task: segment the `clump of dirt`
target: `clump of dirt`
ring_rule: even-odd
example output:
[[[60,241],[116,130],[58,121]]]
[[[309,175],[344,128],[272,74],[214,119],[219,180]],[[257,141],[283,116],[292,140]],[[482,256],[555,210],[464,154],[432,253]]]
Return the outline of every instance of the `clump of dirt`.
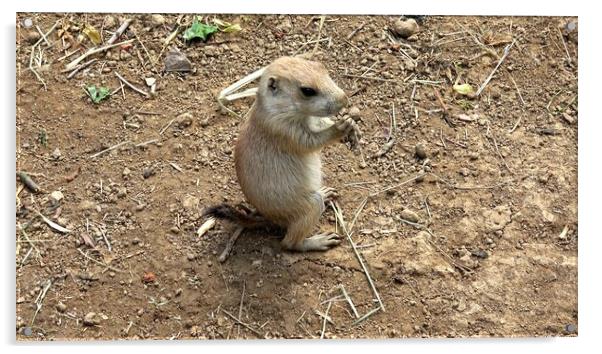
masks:
[[[223,15],[201,16],[201,23],[212,24],[213,17],[241,27],[242,31],[216,31],[206,40],[184,41],[181,33],[192,24],[192,15],[48,14],[17,14],[17,170],[26,173],[40,190],[32,191],[17,177],[16,330],[18,340],[149,338],[354,338],[512,336],[572,336],[577,334],[577,69],[578,49],[575,18],[527,17],[417,17],[417,31],[404,40],[390,31],[398,16],[327,16],[322,23],[320,17]],[[217,262],[232,229],[221,221],[199,238],[196,231],[205,221],[200,215],[205,206],[222,202],[235,204],[244,201],[233,170],[233,142],[253,98],[240,99],[228,107],[234,114],[221,110],[215,100],[220,90],[281,56],[311,52],[314,48],[336,82],[349,94],[352,112],[363,132],[360,156],[341,144],[323,150],[325,184],[340,191],[339,204],[348,223],[353,220],[352,236],[386,308],[355,324],[357,318],[379,306],[349,242],[324,253],[296,254],[282,250],[278,231],[262,230],[243,232],[226,263]],[[134,19],[115,41],[117,46],[84,59],[75,75],[63,68],[91,48],[104,46],[127,18]],[[173,72],[163,72],[165,57],[176,48],[190,63]],[[342,232],[330,207],[322,218],[321,230]],[[109,88],[109,96],[93,104],[87,86]],[[45,33],[58,24],[45,38],[22,24],[27,17]],[[149,97],[123,84],[118,74]],[[358,317],[341,291],[342,285],[354,305]]]

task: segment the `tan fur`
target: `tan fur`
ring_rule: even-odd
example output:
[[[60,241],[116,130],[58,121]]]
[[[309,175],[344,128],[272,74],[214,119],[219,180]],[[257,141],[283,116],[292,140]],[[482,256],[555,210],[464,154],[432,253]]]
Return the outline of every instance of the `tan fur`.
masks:
[[[326,117],[335,114],[348,103],[346,95],[330,78],[326,69],[322,64],[298,58],[284,57],[278,59],[268,66],[261,78],[256,100],[240,132],[235,149],[235,162],[238,179],[246,199],[265,217],[288,230],[282,245],[287,249],[303,251],[328,249],[338,243],[335,235],[317,235],[309,239],[324,208],[324,199],[332,194],[322,189],[322,179],[320,155],[321,148],[340,139],[356,127],[349,118],[335,124]],[[300,87],[309,87],[317,92],[316,96],[306,98]]]

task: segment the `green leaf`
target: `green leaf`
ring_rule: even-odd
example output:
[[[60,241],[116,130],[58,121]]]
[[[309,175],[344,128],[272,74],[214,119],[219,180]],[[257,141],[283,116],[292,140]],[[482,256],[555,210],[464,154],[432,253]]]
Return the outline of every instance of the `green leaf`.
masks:
[[[241,31],[242,29],[240,25],[238,24],[234,24],[224,21],[217,19],[213,19],[213,23],[216,24],[221,32],[231,33],[235,33]]]
[[[473,89],[471,85],[469,84],[460,84],[462,85],[454,84],[453,87],[454,91],[462,95],[470,95],[472,92],[473,94]]]
[[[92,85],[85,88],[88,94],[94,103],[98,104],[101,101],[106,98],[110,96],[110,91],[109,89],[105,87],[100,87],[98,88],[94,85]]]
[[[190,28],[189,28],[184,32],[183,37],[186,40],[190,40],[195,38],[199,38],[205,42],[209,36],[214,33],[218,31],[218,27],[204,24],[198,21],[198,18],[195,18]]]

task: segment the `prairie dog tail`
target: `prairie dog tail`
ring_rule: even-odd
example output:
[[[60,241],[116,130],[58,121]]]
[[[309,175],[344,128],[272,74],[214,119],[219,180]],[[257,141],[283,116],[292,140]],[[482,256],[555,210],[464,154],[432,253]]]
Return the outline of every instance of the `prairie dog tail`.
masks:
[[[228,204],[219,204],[208,207],[203,213],[202,216],[204,217],[208,216],[217,218],[227,220],[246,228],[276,227],[276,225],[256,212],[254,212],[241,205],[240,207],[245,210],[244,212]]]

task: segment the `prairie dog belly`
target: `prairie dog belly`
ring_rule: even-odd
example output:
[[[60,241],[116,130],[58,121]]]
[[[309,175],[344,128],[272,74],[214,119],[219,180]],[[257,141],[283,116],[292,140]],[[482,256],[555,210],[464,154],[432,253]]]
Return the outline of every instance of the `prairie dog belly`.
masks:
[[[312,203],[313,193],[321,187],[322,178],[321,171],[321,163],[319,153],[308,154],[300,156],[291,154],[254,137],[252,143],[246,144],[246,138],[252,138],[247,136],[242,136],[237,146],[235,159],[238,179],[245,197],[260,213],[276,222],[286,226],[289,221],[303,214]]]

